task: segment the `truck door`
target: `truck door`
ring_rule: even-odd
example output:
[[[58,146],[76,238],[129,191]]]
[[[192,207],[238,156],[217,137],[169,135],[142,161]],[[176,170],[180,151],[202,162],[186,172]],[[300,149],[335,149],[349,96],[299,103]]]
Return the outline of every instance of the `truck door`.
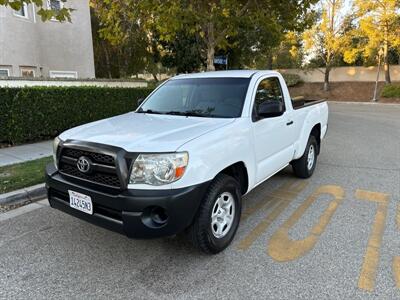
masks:
[[[257,164],[256,179],[257,183],[262,181],[271,176],[289,163],[293,159],[294,149],[293,132],[294,128],[292,118],[292,111],[286,107],[281,85],[278,77],[273,76],[261,79],[258,83],[256,92],[254,97],[252,113],[252,121],[254,140],[254,144]],[[269,114],[265,113],[265,107],[276,106],[277,103],[281,108],[280,112]]]

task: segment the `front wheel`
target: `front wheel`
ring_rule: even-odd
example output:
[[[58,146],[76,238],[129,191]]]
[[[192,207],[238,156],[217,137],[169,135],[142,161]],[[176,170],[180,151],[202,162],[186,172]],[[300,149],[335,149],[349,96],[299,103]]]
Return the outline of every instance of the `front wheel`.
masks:
[[[302,178],[307,178],[311,177],[315,169],[317,161],[318,145],[316,140],[314,136],[310,136],[304,153],[303,156],[296,160],[291,163],[292,165],[293,170],[296,176]]]
[[[195,247],[208,254],[215,254],[221,252],[230,244],[234,237],[239,224],[241,212],[241,196],[238,182],[230,176],[224,174],[220,174],[212,181],[200,206],[199,210],[193,223],[189,229],[189,235],[191,240]]]

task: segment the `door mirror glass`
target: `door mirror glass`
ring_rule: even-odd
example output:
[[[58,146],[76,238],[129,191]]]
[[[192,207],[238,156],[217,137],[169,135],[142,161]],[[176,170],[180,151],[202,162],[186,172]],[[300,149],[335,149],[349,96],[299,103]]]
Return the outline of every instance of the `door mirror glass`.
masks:
[[[276,77],[269,77],[262,80],[257,87],[252,116],[253,122],[264,118],[281,116],[285,112],[285,108],[284,99],[279,79]]]
[[[282,103],[277,101],[263,101],[258,107],[258,116],[261,118],[274,117],[282,115],[284,111]]]

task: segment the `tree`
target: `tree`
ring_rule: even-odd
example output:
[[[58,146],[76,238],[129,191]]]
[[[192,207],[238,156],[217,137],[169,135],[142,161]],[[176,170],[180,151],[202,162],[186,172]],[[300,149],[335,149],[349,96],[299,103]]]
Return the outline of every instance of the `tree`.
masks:
[[[200,70],[204,66],[203,53],[202,39],[196,33],[192,34],[184,30],[177,33],[174,39],[170,42],[161,42],[162,47],[165,53],[161,59],[163,66],[170,68],[174,68],[179,73],[191,73]]]
[[[264,22],[261,27],[259,22],[250,22],[245,18],[241,18],[237,27],[237,35],[227,37],[227,48],[217,48],[217,55],[227,55],[229,59],[229,67],[239,69],[244,68],[271,69],[273,68],[269,64],[272,49],[276,48],[279,44],[284,36],[284,29],[269,22]]]
[[[168,39],[172,31],[184,24],[188,24],[193,31],[198,32],[203,39],[207,56],[207,70],[214,70],[214,56],[217,49],[227,49],[233,46],[231,43],[241,33],[245,32],[249,38],[248,41],[252,41],[251,36],[256,37],[253,43],[248,43],[248,49],[256,53],[267,49],[270,41],[271,33],[278,32],[283,33],[289,29],[293,29],[303,24],[302,18],[306,13],[311,3],[317,2],[314,0],[297,0],[285,1],[263,0],[249,0],[201,1],[164,1],[158,0],[159,7],[166,5],[173,9],[173,13],[164,14],[161,7],[160,14],[160,20],[166,20],[171,22],[158,22],[158,30]],[[176,14],[188,22],[176,22]],[[175,26],[169,26],[170,23]]]
[[[53,18],[54,18],[62,22],[67,21],[71,22],[71,15],[72,9],[65,7],[61,7],[63,8],[55,10],[53,9],[49,9],[45,8],[44,2],[47,0],[0,0],[0,5],[8,6],[15,10],[20,10],[23,5],[32,3],[36,5],[39,9],[37,13],[41,18],[44,22]],[[63,3],[67,2],[67,0],[61,0]]]
[[[91,18],[92,34],[94,55],[94,59],[96,75],[96,78],[119,78],[120,76],[118,60],[117,56],[118,52],[107,40],[101,38],[99,34],[100,25],[99,20],[95,12],[91,9]]]
[[[310,30],[306,31],[304,36],[305,44],[305,49],[311,54],[315,54],[316,61],[321,60],[325,66],[324,75],[324,90],[329,91],[329,81],[330,71],[340,58],[345,48],[347,42],[348,44],[348,36],[344,30],[346,17],[343,13],[343,0],[324,0],[322,3],[322,11],[320,21],[315,24]]]
[[[126,36],[130,34],[130,25],[137,25],[147,32],[147,37],[157,36],[161,42],[172,43],[176,38],[178,33],[184,30],[198,38],[205,54],[207,69],[214,70],[214,56],[216,51],[228,49],[235,46],[232,42],[236,41],[240,31],[249,33],[259,33],[256,40],[269,41],[262,35],[268,33],[267,29],[282,32],[302,26],[304,14],[316,0],[292,0],[286,1],[264,0],[223,0],[205,1],[183,0],[121,0],[107,1],[91,0],[102,6],[106,6],[107,10],[101,19],[103,27],[101,31],[105,37],[111,40],[115,45],[123,43]],[[256,51],[260,51],[265,48],[264,43],[257,43],[250,46]]]
[[[371,0],[367,1],[359,0],[355,0],[354,5],[355,14],[359,20],[359,27],[354,31],[354,35],[361,36],[358,47],[346,51],[345,56],[345,61],[349,63],[354,62],[355,58],[361,53],[366,60],[376,57],[380,49],[383,49],[383,56],[385,75],[385,83],[391,83],[389,64],[391,50],[399,50],[400,46],[400,18],[399,14],[400,8],[400,0]]]
[[[124,1],[122,0],[109,1],[91,0],[92,14],[96,17],[91,21],[95,21],[93,31],[95,31],[94,35],[99,37],[94,39],[95,51],[99,48],[98,52],[106,58],[105,62],[109,64],[111,68],[115,69],[114,65],[117,64],[117,69],[118,77],[128,77],[134,74],[141,72],[146,69],[152,74],[155,80],[158,80],[156,74],[160,71],[159,68],[161,56],[159,45],[157,38],[147,26],[143,25],[149,16],[143,14],[144,10],[142,5],[143,1],[137,0]]]
[[[303,64],[304,58],[304,54],[301,35],[295,32],[291,31],[286,33],[283,39],[277,48],[273,52],[273,57],[272,61],[273,65],[273,68],[283,69],[296,68],[301,68]]]

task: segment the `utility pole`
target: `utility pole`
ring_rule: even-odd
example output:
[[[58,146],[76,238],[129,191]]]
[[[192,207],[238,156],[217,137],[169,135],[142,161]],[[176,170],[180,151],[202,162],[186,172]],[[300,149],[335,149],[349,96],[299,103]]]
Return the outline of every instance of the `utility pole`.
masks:
[[[372,100],[373,102],[377,102],[379,100],[377,99],[378,85],[380,72],[381,62],[381,58],[384,53],[384,51],[381,47],[378,53],[378,64],[377,75],[375,85],[374,95]]]

